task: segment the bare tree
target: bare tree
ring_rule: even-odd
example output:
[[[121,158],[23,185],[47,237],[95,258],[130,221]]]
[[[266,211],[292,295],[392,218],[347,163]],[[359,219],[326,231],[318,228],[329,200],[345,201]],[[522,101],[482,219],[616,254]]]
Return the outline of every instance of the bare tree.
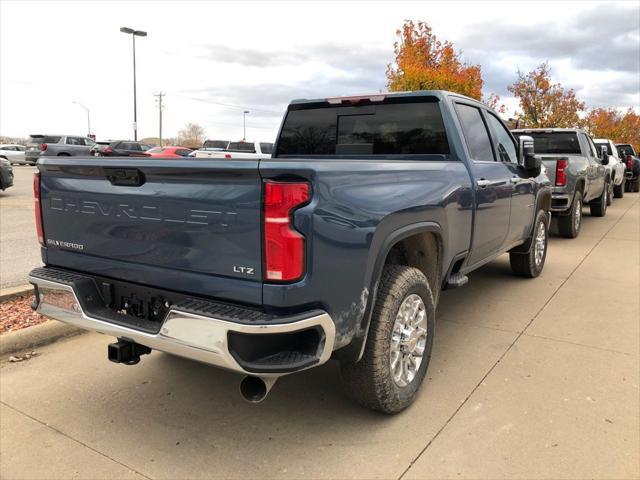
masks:
[[[188,122],[183,129],[178,132],[177,143],[183,146],[194,148],[200,148],[205,140],[205,132],[203,127],[197,124]]]

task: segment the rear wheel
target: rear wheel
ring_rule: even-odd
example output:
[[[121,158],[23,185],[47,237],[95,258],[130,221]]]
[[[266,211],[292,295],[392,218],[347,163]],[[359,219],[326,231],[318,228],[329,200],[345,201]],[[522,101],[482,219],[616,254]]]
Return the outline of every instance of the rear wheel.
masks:
[[[540,210],[536,217],[536,221],[532,236],[532,243],[528,253],[510,253],[510,264],[513,272],[517,275],[530,278],[534,278],[540,275],[544,267],[546,258],[548,239],[548,234],[547,215],[544,211]]]
[[[607,191],[607,195],[606,200],[607,206],[610,206],[612,203],[614,190],[613,185],[614,184],[610,181],[607,185],[608,186]]]
[[[615,198],[623,198],[624,196],[625,187],[626,181],[627,180],[623,179],[620,185],[618,185],[614,186],[614,194]]]
[[[359,362],[342,362],[341,367],[342,381],[346,394],[356,402],[368,408],[390,414],[399,412],[407,407],[413,402],[425,376],[430,359],[435,325],[435,306],[431,289],[427,279],[421,271],[415,268],[398,265],[387,265],[384,269],[372,317],[364,354]]]
[[[606,213],[607,208],[608,184],[606,184],[600,197],[596,200],[591,201],[589,205],[590,207],[590,212],[592,216],[597,217],[604,217]]]
[[[633,184],[633,190],[631,191],[638,193],[640,189],[640,179],[636,179]]]
[[[557,217],[558,219],[558,231],[561,236],[567,238],[576,238],[580,231],[581,224],[583,203],[582,199],[582,195],[580,191],[576,191],[574,197],[569,214]]]

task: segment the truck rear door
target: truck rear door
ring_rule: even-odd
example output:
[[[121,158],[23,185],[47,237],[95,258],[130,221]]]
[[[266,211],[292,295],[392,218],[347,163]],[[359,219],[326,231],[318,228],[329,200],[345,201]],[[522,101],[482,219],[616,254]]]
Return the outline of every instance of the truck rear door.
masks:
[[[187,159],[50,157],[39,163],[41,206],[47,264],[162,288],[252,304],[261,304],[262,255],[261,250],[261,184],[257,160],[223,160]]]

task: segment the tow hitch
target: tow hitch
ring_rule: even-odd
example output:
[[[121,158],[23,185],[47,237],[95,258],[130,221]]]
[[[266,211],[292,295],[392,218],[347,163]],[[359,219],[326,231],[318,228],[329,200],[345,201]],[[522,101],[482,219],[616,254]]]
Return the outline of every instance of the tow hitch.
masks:
[[[118,363],[123,363],[126,365],[134,365],[140,362],[140,355],[145,355],[151,353],[151,348],[120,337],[117,342],[108,345],[108,358],[111,362]]]

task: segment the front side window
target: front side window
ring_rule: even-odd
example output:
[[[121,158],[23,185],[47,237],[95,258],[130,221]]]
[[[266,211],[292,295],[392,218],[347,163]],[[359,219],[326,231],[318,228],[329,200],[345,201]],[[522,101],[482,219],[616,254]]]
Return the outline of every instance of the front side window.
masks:
[[[517,163],[517,151],[515,143],[507,130],[499,119],[490,113],[487,116],[490,127],[496,140],[500,160],[504,162]]]
[[[462,126],[463,133],[471,158],[475,161],[495,161],[488,131],[486,126],[482,118],[480,111],[477,107],[461,104],[456,104],[455,108]]]
[[[341,156],[360,155],[382,155],[449,154],[449,148],[441,113],[438,103],[433,101],[414,101],[402,103],[368,104],[360,106],[347,105],[334,107],[320,106],[311,106],[288,111],[278,143],[276,156],[337,155]]]
[[[591,153],[591,156],[598,158],[599,156],[597,152],[597,150],[591,138],[585,134],[581,134],[589,149]]]

